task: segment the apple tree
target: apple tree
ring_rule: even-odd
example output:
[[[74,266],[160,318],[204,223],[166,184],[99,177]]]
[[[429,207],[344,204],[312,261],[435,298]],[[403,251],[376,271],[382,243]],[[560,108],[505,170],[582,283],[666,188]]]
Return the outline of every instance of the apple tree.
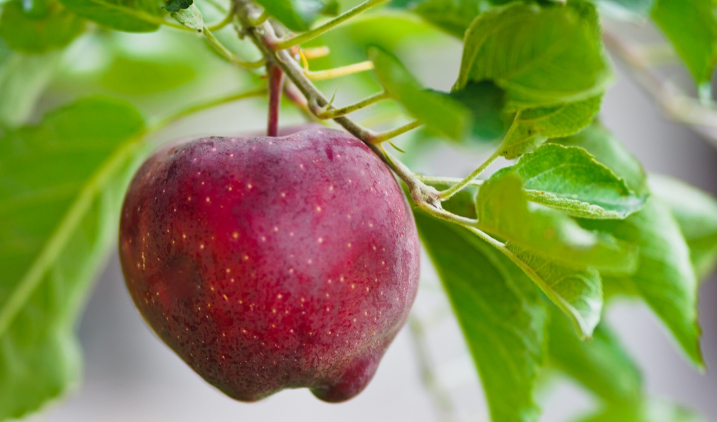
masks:
[[[627,64],[636,80],[672,118],[692,126],[715,127],[710,80],[717,60],[717,5],[708,0],[295,0],[0,0],[0,420],[22,419],[72,391],[81,379],[82,355],[74,330],[104,259],[117,243],[128,290],[139,310],[160,338],[207,381],[237,400],[254,401],[285,388],[309,387],[323,401],[346,401],[367,386],[389,344],[406,320],[418,286],[420,241],[438,275],[475,366],[494,422],[531,422],[541,420],[535,392],[545,371],[556,370],[573,379],[598,400],[601,407],[583,421],[702,421],[693,411],[648,396],[638,367],[602,316],[613,299],[626,296],[644,302],[664,325],[687,362],[704,371],[697,311],[699,284],[712,273],[717,257],[717,200],[675,179],[646,173],[639,162],[599,121],[602,99],[615,77],[607,50]],[[159,132],[206,110],[242,100],[266,114],[266,133],[204,137],[163,145]],[[449,89],[440,90],[403,58],[406,45],[418,50],[437,36],[461,45],[461,63],[443,72],[457,75]],[[463,178],[417,173],[409,168],[417,156],[426,159],[426,143],[442,148],[490,149],[489,157]],[[603,24],[609,21],[654,25],[671,44],[659,52],[642,48]],[[694,98],[659,77],[652,65],[665,56],[679,60],[694,81]],[[305,127],[281,127],[280,116],[303,116]],[[342,92],[349,91],[360,99],[343,103]],[[336,78],[351,81],[331,92]],[[497,162],[505,165],[490,175],[487,169]],[[420,339],[420,329],[412,319],[413,332]]]

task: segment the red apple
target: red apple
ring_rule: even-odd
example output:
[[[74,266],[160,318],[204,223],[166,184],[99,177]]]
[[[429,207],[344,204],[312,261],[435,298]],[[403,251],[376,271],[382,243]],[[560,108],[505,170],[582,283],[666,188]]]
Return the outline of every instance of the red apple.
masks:
[[[354,136],[335,130],[316,128],[281,137],[207,137],[162,149],[147,160],[134,177],[125,198],[120,222],[120,256],[127,287],[138,309],[157,335],[204,379],[234,399],[254,402],[285,388],[307,387],[320,399],[331,402],[348,400],[363,390],[372,377],[383,354],[404,323],[416,293],[419,274],[419,243],[412,214],[398,184],[384,163]]]

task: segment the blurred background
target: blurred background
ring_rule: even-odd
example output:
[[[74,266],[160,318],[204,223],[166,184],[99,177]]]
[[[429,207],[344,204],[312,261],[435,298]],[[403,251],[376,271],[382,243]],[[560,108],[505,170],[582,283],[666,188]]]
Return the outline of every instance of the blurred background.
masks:
[[[151,333],[136,311],[126,291],[115,251],[113,251],[92,295],[78,330],[86,358],[84,382],[68,400],[50,406],[32,421],[66,422],[103,421],[367,421],[432,421],[441,420],[488,421],[486,406],[473,364],[429,261],[424,255],[422,285],[413,313],[422,321],[426,333],[427,353],[435,364],[438,384],[449,393],[454,403],[454,420],[435,408],[421,380],[414,340],[406,327],[387,353],[373,381],[366,391],[348,403],[337,405],[320,402],[306,390],[286,391],[255,404],[236,403],[205,383]],[[62,55],[52,54],[38,58],[59,71],[40,80],[47,88],[39,99],[37,115],[73,98],[99,92],[133,101],[150,117],[170,112],[167,107],[231,92],[258,81],[221,62],[196,39],[165,29],[156,34],[136,35],[97,32],[81,37]],[[687,405],[713,420],[717,418],[717,279],[702,284],[700,310],[707,374],[699,374],[686,363],[657,319],[643,305],[627,302],[612,304],[606,316],[644,372],[649,393]],[[717,196],[717,149],[690,128],[667,120],[658,105],[628,77],[623,66],[616,61],[616,81],[605,98],[601,120],[651,172],[673,175]],[[461,43],[412,19],[380,36],[392,40],[391,49],[431,88],[448,90],[455,79],[460,61]],[[227,105],[186,118],[155,135],[157,142],[206,134],[218,135],[264,130],[266,103],[255,101]],[[490,145],[452,145],[445,143],[427,143],[424,136],[413,134],[399,140],[414,171],[443,176],[465,176],[490,152]],[[591,398],[566,379],[546,379],[540,398],[546,422],[568,421],[592,408]],[[315,43],[329,43],[333,54],[316,65],[362,59],[360,51],[345,51],[338,47],[342,36],[368,43],[380,35],[361,30],[361,21]],[[369,74],[319,85],[328,95],[339,87],[336,104],[346,104],[378,89]],[[362,113],[362,117],[376,125],[396,125],[395,108],[387,104]],[[623,26],[614,30],[649,41],[660,38],[650,27]],[[299,113],[287,106],[280,119],[283,126],[303,122]],[[666,67],[673,82],[689,87],[691,83],[679,67]],[[249,59],[254,54],[238,41],[227,38],[226,42]],[[498,162],[492,170],[506,163]]]

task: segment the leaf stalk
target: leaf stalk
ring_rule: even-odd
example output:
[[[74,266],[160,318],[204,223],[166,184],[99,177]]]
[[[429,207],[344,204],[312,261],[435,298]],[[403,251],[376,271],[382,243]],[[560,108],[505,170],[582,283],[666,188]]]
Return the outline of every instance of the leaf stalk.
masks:
[[[367,10],[389,0],[368,0],[334,18],[320,26],[312,30],[308,31],[296,36],[278,41],[275,45],[278,50],[290,48],[309,41],[329,31],[342,23]]]
[[[376,94],[366,98],[356,103],[340,108],[328,109],[331,103],[323,107],[319,107],[315,104],[312,104],[314,114],[321,119],[333,119],[337,117],[343,116],[359,110],[385,99],[389,98],[385,92]]]
[[[454,195],[473,182],[473,180],[477,177],[499,157],[500,157],[501,148],[495,150],[491,156],[468,176],[459,182],[449,188],[445,190],[440,193],[439,198],[441,201],[445,201],[449,199]]]

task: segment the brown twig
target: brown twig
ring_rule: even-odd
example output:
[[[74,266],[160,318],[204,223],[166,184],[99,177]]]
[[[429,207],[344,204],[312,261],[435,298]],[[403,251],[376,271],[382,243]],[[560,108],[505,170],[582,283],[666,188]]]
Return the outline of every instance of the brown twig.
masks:
[[[251,25],[261,13],[249,0],[235,0],[239,19],[242,23],[245,32],[267,60],[279,66],[286,76],[304,96],[310,104],[315,104],[319,107],[325,107],[329,102],[325,96],[320,92],[306,76],[303,69],[291,54],[290,50],[282,49],[277,51],[279,40],[271,23],[267,21],[255,26]],[[423,183],[404,165],[391,157],[377,144],[377,140],[383,141],[383,134],[374,132],[359,125],[347,116],[342,116],[332,119],[353,135],[365,143],[406,183],[416,204],[424,209],[431,208],[441,209],[437,190]]]
[[[643,56],[636,48],[625,41],[611,31],[605,30],[603,34],[603,39],[608,49],[616,55],[620,60],[626,64],[632,77],[647,94],[653,97],[668,115],[679,122],[692,126],[707,137],[713,144],[717,145],[717,109],[700,103],[697,99],[689,97],[683,93],[674,85],[660,78],[653,72]]]

